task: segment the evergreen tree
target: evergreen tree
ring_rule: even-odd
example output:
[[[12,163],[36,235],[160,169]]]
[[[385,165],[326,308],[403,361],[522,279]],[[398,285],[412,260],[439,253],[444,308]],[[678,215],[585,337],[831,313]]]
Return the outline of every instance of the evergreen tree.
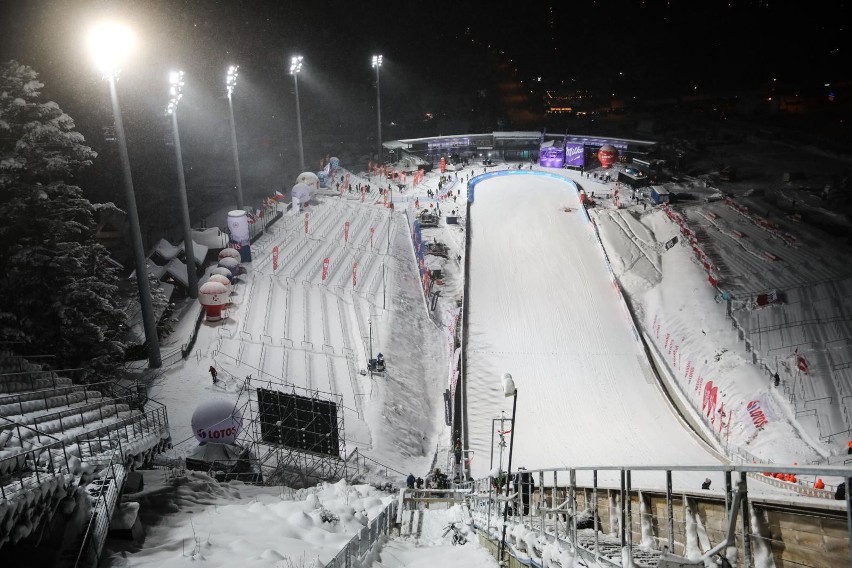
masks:
[[[43,86],[33,68],[11,61],[0,65],[0,220],[0,291],[0,340],[26,343],[28,352],[54,354],[57,368],[84,368],[87,382],[112,378],[124,358],[124,346],[120,340],[126,328],[126,316],[120,308],[116,271],[105,248],[97,242],[95,213],[98,208],[115,208],[114,204],[94,205],[84,198],[81,189],[70,182],[81,169],[92,164],[96,154],[74,128],[74,121],[54,103],[40,101],[40,90]]]

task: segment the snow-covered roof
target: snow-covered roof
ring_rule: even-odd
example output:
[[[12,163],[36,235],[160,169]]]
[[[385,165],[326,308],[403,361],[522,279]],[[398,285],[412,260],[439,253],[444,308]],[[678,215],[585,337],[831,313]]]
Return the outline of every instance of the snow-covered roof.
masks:
[[[192,229],[192,238],[195,243],[203,245],[210,249],[218,250],[227,246],[227,235],[221,231],[221,229],[217,227],[209,227],[211,228],[199,229]]]
[[[184,244],[183,240],[179,245],[173,245],[162,237],[155,246],[152,252],[152,256],[155,253],[165,260],[171,260],[177,258],[184,250]],[[193,251],[196,264],[202,264],[210,247],[193,241]]]

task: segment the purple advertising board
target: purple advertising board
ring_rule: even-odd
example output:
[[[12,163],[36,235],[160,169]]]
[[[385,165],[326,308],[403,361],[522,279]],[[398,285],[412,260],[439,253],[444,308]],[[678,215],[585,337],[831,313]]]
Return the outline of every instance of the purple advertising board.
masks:
[[[539,153],[539,165],[544,167],[557,168],[562,168],[564,163],[564,156],[562,147],[546,146],[541,146]]]
[[[583,168],[584,166],[584,159],[585,147],[583,143],[572,143],[570,142],[565,144],[564,159],[564,165],[568,167]]]

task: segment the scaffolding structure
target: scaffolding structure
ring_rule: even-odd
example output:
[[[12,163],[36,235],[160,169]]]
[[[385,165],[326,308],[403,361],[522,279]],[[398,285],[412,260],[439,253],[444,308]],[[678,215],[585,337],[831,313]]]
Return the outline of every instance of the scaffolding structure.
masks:
[[[334,481],[348,477],[342,406],[342,396],[317,390],[304,388],[290,383],[260,382],[246,378],[235,407],[241,409],[244,425],[237,440],[238,445],[249,449],[254,470],[264,485],[284,485],[296,488],[316,485],[319,481]]]

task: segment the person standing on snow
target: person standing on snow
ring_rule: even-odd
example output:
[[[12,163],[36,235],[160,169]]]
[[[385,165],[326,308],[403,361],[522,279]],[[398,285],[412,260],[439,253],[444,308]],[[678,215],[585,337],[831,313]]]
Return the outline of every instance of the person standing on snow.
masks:
[[[406,480],[406,485],[408,489],[414,489],[416,480],[412,473],[410,473]]]
[[[522,500],[522,505],[523,515],[529,515],[529,510],[530,500],[534,484],[531,474],[527,471],[525,467],[521,466],[513,481],[516,491],[520,492]]]
[[[217,380],[217,371],[215,367],[211,365],[209,368],[209,372],[212,378],[213,385],[214,384],[216,384]]]

